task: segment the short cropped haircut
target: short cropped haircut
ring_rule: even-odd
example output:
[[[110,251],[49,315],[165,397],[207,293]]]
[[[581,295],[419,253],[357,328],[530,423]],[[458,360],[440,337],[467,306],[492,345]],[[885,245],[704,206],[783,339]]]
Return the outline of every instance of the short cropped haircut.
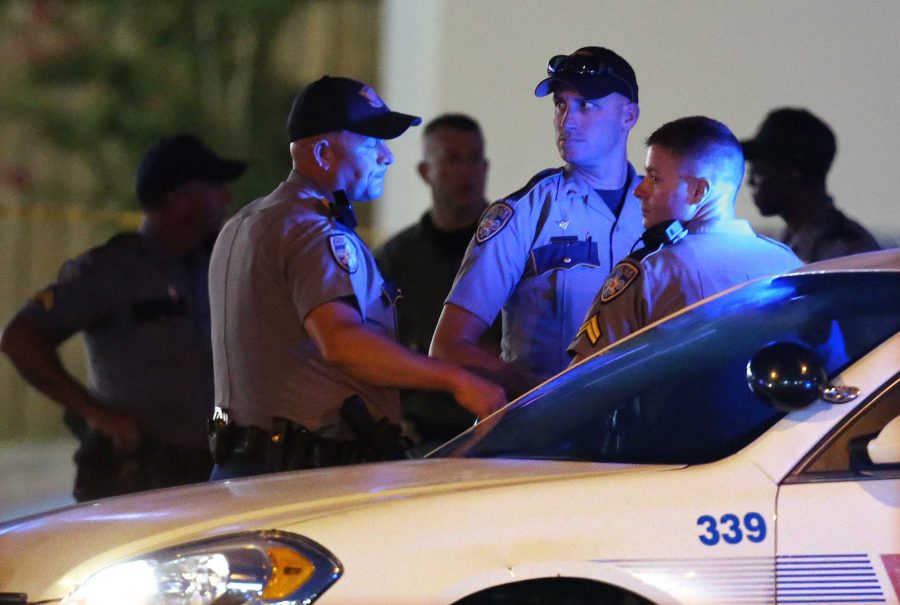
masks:
[[[729,128],[720,122],[704,116],[691,116],[682,118],[666,123],[651,134],[646,141],[647,146],[656,145],[661,146],[682,157],[689,158],[695,158],[708,152],[713,147],[722,147],[733,150],[740,155],[743,162],[743,155],[741,144]]]
[[[730,129],[722,123],[704,116],[689,116],[666,123],[651,134],[646,141],[647,146],[656,145],[664,148],[686,161],[701,162],[713,162],[719,177],[731,181],[735,188],[739,187],[744,175],[744,156],[741,144]]]
[[[427,136],[439,128],[448,128],[463,132],[474,132],[482,135],[479,123],[474,119],[467,115],[459,113],[447,113],[439,116],[431,120],[425,127],[423,132],[423,136]]]

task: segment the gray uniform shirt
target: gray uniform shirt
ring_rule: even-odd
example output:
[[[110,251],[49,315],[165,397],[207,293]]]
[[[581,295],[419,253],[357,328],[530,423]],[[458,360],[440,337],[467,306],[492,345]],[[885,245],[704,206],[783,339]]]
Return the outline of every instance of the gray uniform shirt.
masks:
[[[302,323],[310,311],[323,304],[335,300],[351,301],[361,313],[365,326],[396,340],[394,296],[388,291],[369,251],[355,233],[335,221],[321,191],[294,172],[274,192],[247,205],[226,223],[214,248],[210,268],[210,289],[216,405],[227,408],[236,424],[270,428],[273,417],[285,418],[328,436],[349,437],[338,430],[340,406],[347,397],[356,394],[362,396],[375,418],[386,417],[398,423],[400,415],[398,390],[362,383],[324,360]]]
[[[213,390],[207,283],[208,252],[202,249],[185,258],[176,257],[163,248],[149,235],[123,232],[106,243],[63,265],[56,283],[39,293],[23,308],[22,313],[36,323],[54,340],[61,341],[79,331],[83,334],[88,360],[88,389],[98,402],[110,408],[122,410],[132,416],[146,436],[183,447],[207,449],[206,422],[212,412]]]
[[[594,300],[582,326],[569,348],[571,352],[586,356],[653,322],[704,298],[751,279],[794,269],[803,264],[787,246],[755,233],[747,220],[731,219],[693,223],[687,226],[687,235],[676,243],[651,249],[645,248],[621,261],[607,278]]]
[[[873,236],[859,223],[847,217],[833,205],[833,201],[829,198],[827,203],[797,232],[786,229],[781,239],[803,260],[808,263],[858,253],[881,249]]]
[[[541,172],[521,190],[489,207],[483,215],[447,301],[472,313],[490,325],[502,309],[502,358],[545,380],[565,368],[569,360],[566,348],[581,324],[592,299],[615,262],[626,255],[643,230],[640,203],[632,194],[640,179],[629,165],[629,184],[619,216],[615,216],[597,192],[573,174],[558,169]]]

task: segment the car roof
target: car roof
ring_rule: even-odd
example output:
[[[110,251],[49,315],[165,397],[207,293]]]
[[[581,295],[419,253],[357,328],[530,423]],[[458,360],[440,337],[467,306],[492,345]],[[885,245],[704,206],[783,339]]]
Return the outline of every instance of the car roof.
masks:
[[[790,274],[797,274],[823,272],[861,271],[900,271],[900,248],[893,248],[884,250],[851,255],[810,263],[790,272]]]

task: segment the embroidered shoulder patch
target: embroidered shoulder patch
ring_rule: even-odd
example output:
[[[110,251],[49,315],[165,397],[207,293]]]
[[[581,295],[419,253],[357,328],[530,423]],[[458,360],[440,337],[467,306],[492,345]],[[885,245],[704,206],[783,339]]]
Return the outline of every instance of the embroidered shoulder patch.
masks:
[[[576,335],[576,341],[583,333],[587,338],[592,346],[596,346],[597,343],[602,335],[602,331],[599,326],[598,315],[600,314],[594,314],[583,324]]]
[[[613,270],[609,275],[601,288],[600,299],[602,304],[607,304],[627,289],[640,273],[640,268],[636,265],[628,261],[621,261]]]
[[[332,255],[337,263],[346,271],[352,274],[356,272],[359,262],[355,245],[347,235],[341,234],[329,235],[329,244]]]
[[[476,231],[475,237],[478,244],[482,244],[501,231],[508,223],[514,212],[513,208],[504,202],[495,202],[483,213]]]
[[[62,284],[73,283],[80,279],[82,272],[80,264],[77,260],[75,261],[67,261],[61,268],[58,277],[58,282]]]
[[[53,286],[50,286],[36,293],[31,299],[40,304],[44,311],[48,313],[53,311],[55,306],[55,292]]]

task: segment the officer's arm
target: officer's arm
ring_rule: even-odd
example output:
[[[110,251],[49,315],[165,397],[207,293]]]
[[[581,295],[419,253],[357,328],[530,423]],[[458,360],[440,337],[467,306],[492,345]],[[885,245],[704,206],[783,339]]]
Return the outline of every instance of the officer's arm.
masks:
[[[305,318],[303,324],[324,359],[360,381],[379,386],[440,390],[451,393],[463,407],[482,417],[499,408],[506,401],[502,389],[498,386],[453,364],[416,354],[387,338],[365,327],[359,311],[350,304],[340,301],[332,301],[314,308]]]
[[[40,326],[28,318],[19,314],[4,328],[0,341],[0,351],[8,356],[22,377],[30,384],[48,397],[83,418],[91,428],[107,435],[113,442],[115,448],[120,451],[129,451],[136,447],[140,439],[134,421],[128,417],[98,405],[84,386],[65,369],[57,351],[59,343],[50,338]]]
[[[448,302],[444,307],[431,344],[430,353],[433,357],[449,361],[485,376],[497,383],[503,385],[508,395],[517,396],[532,386],[537,381],[498,357],[491,354],[478,344],[489,326],[480,318],[463,308]]]

